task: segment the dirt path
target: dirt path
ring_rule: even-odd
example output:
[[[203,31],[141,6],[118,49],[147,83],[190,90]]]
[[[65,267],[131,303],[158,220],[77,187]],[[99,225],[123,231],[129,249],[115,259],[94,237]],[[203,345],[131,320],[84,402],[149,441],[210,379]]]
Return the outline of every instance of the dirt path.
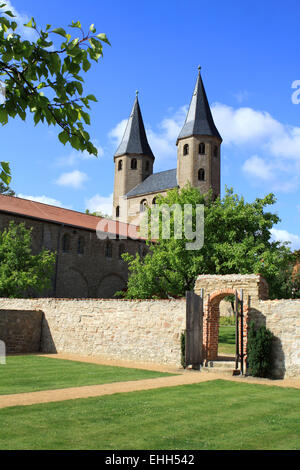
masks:
[[[95,363],[105,365],[111,365],[124,367],[139,368],[169,372],[178,374],[179,375],[168,377],[163,377],[136,381],[120,382],[98,385],[77,387],[54,390],[51,390],[0,396],[0,408],[16,406],[23,406],[36,404],[62,401],[74,399],[93,397],[136,391],[155,389],[165,387],[171,387],[180,385],[200,383],[220,379],[234,381],[244,383],[267,385],[271,386],[290,387],[300,389],[300,379],[272,380],[249,377],[233,377],[217,373],[193,371],[184,371],[174,367],[156,366],[153,364],[137,364],[126,361],[113,361],[99,358],[83,357],[67,354],[59,354],[55,355],[42,355],[58,359],[63,359]]]

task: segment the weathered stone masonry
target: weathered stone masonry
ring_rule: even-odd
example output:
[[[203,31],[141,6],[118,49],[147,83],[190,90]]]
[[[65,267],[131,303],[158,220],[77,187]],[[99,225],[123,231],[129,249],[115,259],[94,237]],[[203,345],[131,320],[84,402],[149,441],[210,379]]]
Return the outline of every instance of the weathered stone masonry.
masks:
[[[17,317],[12,314],[5,313],[7,321],[6,326],[18,341],[23,337],[30,337],[33,331],[29,323],[25,323],[20,337],[16,317],[21,321],[26,315],[38,312],[43,316],[40,348],[41,352],[67,352],[76,354],[100,356],[112,359],[119,359],[180,366],[180,334],[185,330],[186,314],[186,299],[170,300],[146,300],[136,301],[104,299],[83,300],[65,299],[0,299],[0,318],[4,311],[17,311]],[[226,276],[199,276],[194,290],[198,293],[204,288],[204,331],[203,344],[210,358],[217,356],[219,313],[219,302],[226,296],[234,293],[236,289],[244,291],[245,311],[244,337],[246,338],[247,330],[250,320],[254,320],[257,324],[263,324],[272,331],[274,336],[273,351],[274,366],[273,375],[279,377],[293,377],[300,376],[300,300],[268,300],[268,287],[264,279],[258,275],[230,275]],[[37,325],[36,330],[41,331]],[[244,346],[246,353],[246,340]]]
[[[93,300],[51,299],[0,299],[0,309],[13,309],[20,310],[20,315],[27,311],[36,309],[44,314],[42,330],[41,347],[41,352],[65,352],[86,355],[96,355],[114,359],[122,359],[163,364],[180,364],[180,334],[185,328],[185,300],[134,301],[97,299]]]

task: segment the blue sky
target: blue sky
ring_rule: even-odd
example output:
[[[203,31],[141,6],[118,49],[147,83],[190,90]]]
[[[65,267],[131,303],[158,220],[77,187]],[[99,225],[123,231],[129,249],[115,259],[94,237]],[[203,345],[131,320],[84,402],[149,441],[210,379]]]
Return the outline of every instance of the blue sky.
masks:
[[[93,104],[91,116],[92,121],[89,131],[99,150],[98,159],[73,151],[69,146],[64,147],[57,139],[58,130],[41,125],[34,127],[30,118],[26,123],[16,120],[1,128],[1,160],[10,161],[13,175],[12,186],[19,195],[82,211],[86,209],[109,211],[113,189],[113,156],[133,104],[136,89],[140,92],[139,98],[149,142],[156,157],[155,172],[176,167],[176,138],[180,130],[195,84],[198,63],[202,66],[202,75],[216,124],[224,140],[222,147],[222,195],[226,184],[249,201],[273,191],[278,199],[275,209],[283,221],[273,231],[274,238],[292,240],[292,248],[300,248],[300,105],[292,103],[292,83],[300,79],[299,30],[300,3],[295,0],[278,1],[194,0],[114,0],[110,2],[99,0],[85,0],[84,5],[80,0],[51,1],[51,9],[46,3],[35,0],[9,0],[20,21],[34,16],[38,24],[66,27],[73,20],[80,20],[86,29],[94,22],[98,32],[106,32],[113,47],[106,46],[103,59],[86,74],[86,92],[95,94],[99,102]]]

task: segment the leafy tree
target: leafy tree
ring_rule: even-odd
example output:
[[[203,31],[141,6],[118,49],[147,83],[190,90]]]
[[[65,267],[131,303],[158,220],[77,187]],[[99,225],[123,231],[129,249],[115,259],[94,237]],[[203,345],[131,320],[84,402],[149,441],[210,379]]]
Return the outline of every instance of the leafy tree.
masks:
[[[12,190],[9,186],[4,184],[4,183],[0,181],[0,194],[2,194],[10,196],[15,196],[15,191]]]
[[[91,101],[97,101],[93,94],[84,95],[83,80],[80,72],[87,72],[91,66],[91,61],[98,61],[103,55],[103,43],[110,44],[105,34],[96,34],[95,26],[91,25],[88,32],[84,32],[80,21],[72,22],[69,29],[79,31],[79,37],[74,37],[62,27],[54,28],[48,23],[44,29],[38,27],[33,17],[24,27],[33,29],[36,34],[36,41],[24,40],[16,31],[18,27],[14,14],[5,8],[7,4],[3,3],[0,6],[0,74],[6,97],[4,103],[0,105],[0,124],[6,125],[9,119],[18,116],[24,121],[30,112],[36,125],[40,122],[60,127],[59,140],[65,145],[68,141],[75,150],[86,150],[91,154],[97,155],[97,148],[90,142],[90,137],[84,126],[90,124],[90,116],[88,112]],[[10,180],[10,171],[7,163],[2,161],[2,170],[0,177],[8,186]],[[59,37],[64,38],[60,45],[56,41]]]
[[[86,209],[85,213],[88,215],[92,215],[92,216],[104,218],[108,219],[112,217],[100,211],[92,212],[91,213],[89,209]]]
[[[32,229],[26,229],[25,224],[16,224],[12,221],[8,228],[0,233],[0,296],[15,298],[24,296],[27,291],[39,292],[43,291],[51,286],[51,278],[54,271],[55,259],[55,254],[43,249],[39,254],[33,254],[31,246],[32,240],[31,235]]]
[[[201,249],[193,251],[186,250],[187,238],[182,230],[182,239],[177,239],[174,235],[174,213],[171,213],[171,239],[163,239],[161,229],[159,238],[156,243],[147,242],[151,247],[149,253],[142,259],[137,253],[135,257],[127,253],[122,257],[128,262],[130,275],[127,292],[122,295],[128,298],[162,298],[184,296],[186,291],[193,289],[196,277],[201,274],[242,274],[259,273],[267,279],[270,289],[270,296],[285,297],[290,293],[281,285],[280,273],[285,272],[291,261],[291,250],[284,244],[271,240],[271,228],[281,220],[276,214],[266,211],[266,207],[275,203],[275,198],[272,193],[261,199],[257,199],[251,203],[246,203],[243,197],[238,197],[231,189],[227,189],[224,198],[213,200],[210,194],[205,196],[200,194],[199,189],[188,186],[180,190],[176,189],[169,191],[166,197],[161,197],[157,200],[157,204],[171,206],[178,203],[183,209],[185,204],[191,204],[193,208],[193,230],[196,230],[195,209],[197,204],[204,204],[205,225],[204,230],[205,234],[204,245]],[[147,215],[151,215],[150,208]]]

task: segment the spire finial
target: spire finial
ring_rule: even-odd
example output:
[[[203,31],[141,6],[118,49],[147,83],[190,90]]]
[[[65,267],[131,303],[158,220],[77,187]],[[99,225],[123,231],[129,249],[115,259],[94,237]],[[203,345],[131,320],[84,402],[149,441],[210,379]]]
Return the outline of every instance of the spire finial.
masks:
[[[136,97],[138,97],[139,92],[140,91],[136,90]]]
[[[202,66],[198,65],[198,70],[200,74],[201,72],[201,67]]]

